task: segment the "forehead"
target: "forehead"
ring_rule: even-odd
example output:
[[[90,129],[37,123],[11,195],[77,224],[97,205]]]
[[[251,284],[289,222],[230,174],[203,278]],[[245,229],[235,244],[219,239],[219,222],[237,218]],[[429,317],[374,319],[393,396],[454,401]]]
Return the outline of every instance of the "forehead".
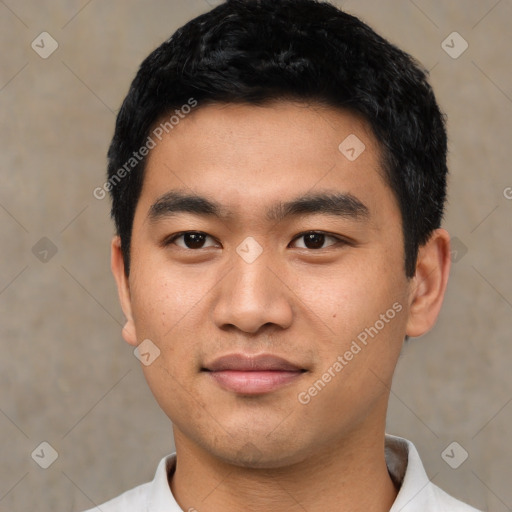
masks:
[[[353,114],[324,106],[283,101],[259,106],[240,104],[218,104],[199,106],[158,140],[148,156],[139,207],[148,214],[153,204],[170,191],[178,189],[203,197],[213,197],[232,214],[243,211],[267,217],[269,209],[274,204],[319,190],[341,192],[358,198],[372,210],[372,206],[385,198],[390,203],[394,202],[393,194],[387,185],[381,165],[379,145],[366,122]]]

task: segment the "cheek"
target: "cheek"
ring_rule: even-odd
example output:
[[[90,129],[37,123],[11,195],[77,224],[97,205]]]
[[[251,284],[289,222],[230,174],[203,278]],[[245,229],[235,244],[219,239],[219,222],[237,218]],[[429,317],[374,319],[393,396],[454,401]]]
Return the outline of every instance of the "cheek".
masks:
[[[144,266],[140,265],[134,268],[134,281],[132,289],[132,304],[138,335],[142,336],[160,338],[173,334],[174,329],[180,322],[180,332],[182,328],[182,322],[187,323],[187,319],[205,296],[212,285],[208,280],[207,272],[176,267],[172,267],[168,262],[162,261],[151,262],[151,258],[147,258]]]
[[[405,333],[406,315],[405,303],[400,299],[401,289],[392,282],[375,282],[368,273],[367,278],[354,280],[348,279],[331,280],[331,293],[323,295],[321,302],[313,300],[315,295],[310,295],[310,299],[324,311],[322,319],[329,328],[330,336],[315,338],[318,361],[314,372],[302,388],[300,398],[313,416],[322,417],[325,422],[323,428],[335,432],[340,426],[335,416],[325,416],[325,410],[336,410],[338,415],[363,419],[369,410],[376,406],[388,392]]]
[[[190,386],[190,381],[196,374],[199,363],[199,357],[205,337],[202,333],[207,320],[205,306],[208,292],[215,284],[213,273],[198,269],[171,267],[168,262],[152,262],[149,256],[144,260],[145,264],[134,268],[134,281],[132,297],[132,304],[138,341],[149,339],[159,348],[159,356],[151,366],[143,367],[149,385],[161,405],[171,396],[175,396],[175,401],[179,401],[179,391],[184,386]],[[166,407],[174,407],[172,400]]]
[[[193,380],[197,372],[199,347],[201,341],[197,327],[201,324],[200,311],[201,301],[209,287],[205,280],[191,276],[187,273],[169,269],[168,263],[151,264],[151,260],[147,258],[143,269],[139,267],[134,277],[135,284],[133,290],[132,301],[138,340],[149,339],[158,347],[159,355],[150,365],[142,367],[147,383],[160,406],[171,419],[187,411],[191,414],[202,398],[194,393],[195,400],[191,400],[190,390],[194,389]]]
[[[362,260],[350,266],[346,265],[331,273],[328,281],[309,275],[302,280],[302,299],[318,316],[315,324],[328,334],[324,337],[315,337],[319,363],[309,385],[314,385],[327,371],[329,383],[313,407],[331,407],[334,403],[340,411],[347,407],[360,410],[361,414],[369,404],[386,392],[390,384],[403,341],[406,321],[406,303],[404,299],[405,279],[396,271],[397,267],[388,270],[385,260],[371,262]]]
[[[293,281],[294,291],[304,305],[306,310],[310,309],[317,324],[324,327],[327,334],[339,336],[341,341],[354,337],[366,328],[371,326],[380,319],[380,315],[386,313],[396,301],[403,302],[402,298],[404,286],[400,279],[395,279],[391,276],[396,275],[396,266],[392,272],[386,269],[384,265],[377,261],[361,258],[357,261],[354,257],[351,261],[343,261],[338,265],[323,269],[319,267],[297,275]],[[391,311],[389,316],[393,316],[396,311]]]

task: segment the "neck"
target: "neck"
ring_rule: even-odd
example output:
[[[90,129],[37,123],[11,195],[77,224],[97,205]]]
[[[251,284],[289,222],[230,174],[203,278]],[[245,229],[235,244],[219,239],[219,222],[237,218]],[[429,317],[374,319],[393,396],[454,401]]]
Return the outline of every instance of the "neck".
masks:
[[[388,473],[384,453],[384,428],[379,432],[363,432],[359,430],[333,444],[316,449],[306,460],[284,467],[267,469],[239,467],[220,460],[190,441],[175,427],[177,461],[176,470],[170,483],[174,497],[183,510],[218,512],[237,512],[241,510],[250,510],[254,512],[280,512],[306,510],[310,512],[318,512],[328,510],[340,510],[354,512],[389,512],[398,492]]]

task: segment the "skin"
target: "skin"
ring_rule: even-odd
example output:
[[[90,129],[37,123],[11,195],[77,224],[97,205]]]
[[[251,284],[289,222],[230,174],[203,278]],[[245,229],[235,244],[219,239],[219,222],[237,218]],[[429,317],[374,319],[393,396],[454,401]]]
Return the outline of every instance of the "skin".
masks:
[[[396,199],[383,177],[378,144],[364,121],[349,113],[319,106],[282,101],[263,106],[233,105],[199,106],[149,153],[143,188],[134,216],[130,276],[126,277],[118,236],[112,241],[112,267],[127,322],[122,335],[134,347],[148,338],[160,349],[160,356],[142,369],[155,398],[173,423],[178,466],[169,483],[176,500],[185,511],[194,508],[200,512],[332,510],[387,512],[398,494],[387,472],[384,455],[385,419],[392,377],[405,335],[420,336],[433,327],[442,303],[450,268],[449,235],[443,228],[434,231],[428,243],[420,248],[415,277],[408,279],[405,274],[401,217]],[[300,377],[270,393],[251,396],[224,390],[200,368],[217,357],[235,352],[276,354],[306,370]],[[313,213],[269,222],[265,212],[276,203],[319,191],[351,193],[368,208],[368,215],[355,218]],[[150,207],[165,194],[177,189],[214,199],[232,214],[224,220],[182,212],[149,220]],[[353,340],[398,302],[403,308],[308,404],[299,403],[298,394],[309,389],[349,348]],[[337,147],[349,134],[355,134],[367,147],[355,161],[348,160]],[[189,230],[207,233],[203,248],[188,248],[183,237],[165,246],[162,242],[171,235]],[[242,259],[235,249],[249,236],[256,240],[264,252],[251,264]],[[308,247],[301,233],[314,230],[327,233],[319,248]]]

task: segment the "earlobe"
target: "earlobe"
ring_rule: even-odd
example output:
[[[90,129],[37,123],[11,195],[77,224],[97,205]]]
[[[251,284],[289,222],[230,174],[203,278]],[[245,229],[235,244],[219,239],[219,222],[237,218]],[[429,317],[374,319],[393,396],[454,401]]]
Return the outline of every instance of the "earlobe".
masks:
[[[134,346],[138,345],[135,326],[133,318],[131,303],[131,296],[128,278],[125,273],[124,259],[121,248],[121,241],[119,236],[115,236],[112,241],[111,246],[111,269],[117,284],[119,299],[124,314],[127,320],[122,330],[122,336],[128,343]]]
[[[408,336],[415,337],[423,335],[433,327],[438,316],[444,297],[448,280],[451,263],[450,246],[450,237],[447,231],[441,228],[434,231],[427,243],[419,249],[416,268],[416,273],[411,284],[411,293],[409,299],[409,315],[406,332]]]

